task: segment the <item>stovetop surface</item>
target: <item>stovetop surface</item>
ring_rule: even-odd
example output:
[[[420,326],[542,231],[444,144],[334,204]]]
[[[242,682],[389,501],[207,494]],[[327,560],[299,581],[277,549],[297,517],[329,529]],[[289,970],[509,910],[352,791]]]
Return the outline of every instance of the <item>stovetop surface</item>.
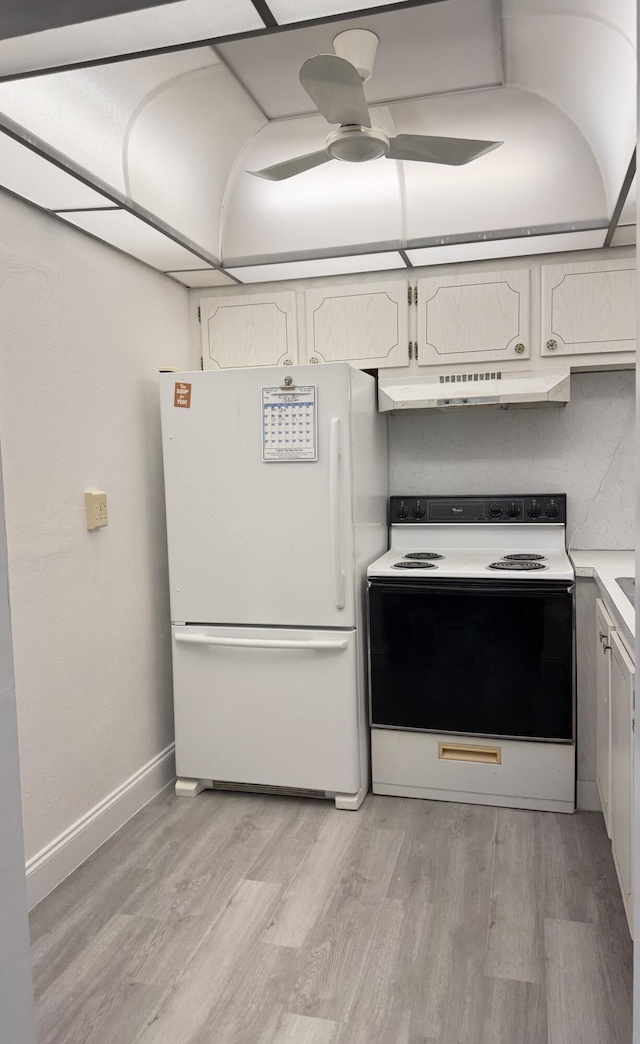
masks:
[[[531,562],[532,568],[522,568],[526,562],[510,562],[503,557],[507,554],[516,553],[525,554],[527,549],[522,547],[513,550],[509,548],[498,549],[484,548],[438,548],[443,557],[439,560],[421,563],[415,559],[406,559],[407,552],[422,550],[418,547],[408,548],[392,548],[368,567],[368,577],[397,577],[401,575],[419,578],[427,576],[436,578],[505,579],[515,578],[520,580],[528,578],[571,581],[575,578],[573,568],[565,549],[536,548],[535,553],[542,555],[542,559]],[[506,568],[491,568],[493,564],[503,561]],[[410,562],[412,568],[405,568]],[[398,567],[402,562],[406,565]]]
[[[525,579],[574,581],[574,571],[566,550],[566,496],[555,495],[509,497],[392,497],[390,503],[390,550],[369,566],[368,577],[445,578],[463,578],[489,580]],[[500,517],[492,517],[500,508]]]

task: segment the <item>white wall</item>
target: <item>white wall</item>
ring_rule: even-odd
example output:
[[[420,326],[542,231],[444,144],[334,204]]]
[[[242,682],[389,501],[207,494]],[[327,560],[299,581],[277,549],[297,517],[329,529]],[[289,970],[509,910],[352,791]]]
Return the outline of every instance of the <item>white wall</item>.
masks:
[[[415,410],[389,416],[391,494],[493,494],[515,492],[566,492],[568,499],[568,540],[575,548],[620,549],[635,548],[634,459],[634,372],[618,372],[573,374],[571,378],[571,400],[567,407],[499,410],[468,409],[448,412]]]
[[[0,845],[0,1040],[17,1044],[35,1044],[35,1033],[24,866],[14,678],[9,597],[2,473],[0,466],[0,819],[2,839]]]
[[[26,856],[32,858],[173,741],[168,590],[157,383],[159,366],[199,367],[199,358],[188,346],[187,291],[162,276],[54,219],[0,192],[0,418],[2,430]],[[109,527],[89,533],[85,528],[83,491],[88,488],[105,489],[108,495]]]

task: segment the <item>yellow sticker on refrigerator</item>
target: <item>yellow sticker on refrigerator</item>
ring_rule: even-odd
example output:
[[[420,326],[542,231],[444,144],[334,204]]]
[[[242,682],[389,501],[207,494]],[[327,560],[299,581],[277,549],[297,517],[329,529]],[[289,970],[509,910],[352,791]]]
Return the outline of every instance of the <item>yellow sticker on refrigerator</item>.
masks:
[[[293,386],[289,388],[279,387],[262,387],[262,459],[266,462],[296,462],[317,460],[317,435],[316,386]]]

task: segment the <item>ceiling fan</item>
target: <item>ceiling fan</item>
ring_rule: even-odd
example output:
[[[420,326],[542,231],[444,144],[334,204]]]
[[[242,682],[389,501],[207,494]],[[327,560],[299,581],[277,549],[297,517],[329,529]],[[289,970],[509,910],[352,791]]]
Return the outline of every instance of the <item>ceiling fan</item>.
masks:
[[[321,54],[308,59],[300,69],[300,83],[329,124],[340,124],[339,128],[329,134],[324,149],[296,157],[250,173],[271,181],[284,180],[332,160],[360,163],[384,156],[389,159],[453,165],[463,165],[499,147],[503,142],[461,138],[406,134],[390,137],[380,128],[372,126],[362,84],[370,78],[379,38],[370,30],[354,29],[340,33],[333,41],[335,54]]]

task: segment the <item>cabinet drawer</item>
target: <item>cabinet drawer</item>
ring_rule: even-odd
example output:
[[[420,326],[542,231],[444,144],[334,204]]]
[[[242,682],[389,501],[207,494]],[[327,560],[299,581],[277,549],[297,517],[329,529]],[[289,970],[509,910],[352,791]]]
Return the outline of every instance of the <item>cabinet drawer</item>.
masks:
[[[539,743],[501,739],[473,740],[457,735],[432,734],[373,728],[372,733],[372,773],[374,793],[401,794],[431,799],[566,812],[574,812],[575,747],[571,744]],[[474,751],[487,751],[486,757],[474,757]],[[455,753],[462,747],[459,757]]]

